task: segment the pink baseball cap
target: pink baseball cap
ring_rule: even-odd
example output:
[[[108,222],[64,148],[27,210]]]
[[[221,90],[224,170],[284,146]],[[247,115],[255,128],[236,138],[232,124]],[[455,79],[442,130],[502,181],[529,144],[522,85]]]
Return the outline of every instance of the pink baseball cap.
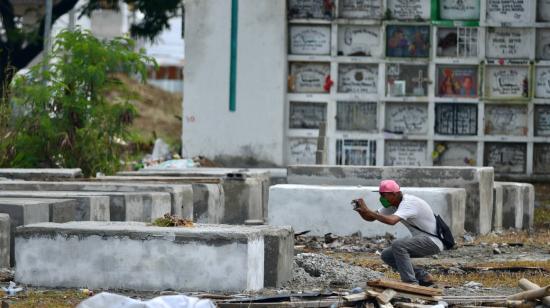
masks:
[[[398,192],[400,191],[400,187],[395,180],[384,180],[382,181],[381,181],[379,186],[379,190],[374,192],[380,192],[384,193],[389,192]]]

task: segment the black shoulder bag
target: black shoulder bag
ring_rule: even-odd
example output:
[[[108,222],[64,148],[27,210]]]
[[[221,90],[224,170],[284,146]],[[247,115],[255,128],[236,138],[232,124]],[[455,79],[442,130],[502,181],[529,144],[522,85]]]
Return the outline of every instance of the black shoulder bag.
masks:
[[[433,234],[423,230],[416,226],[407,222],[411,226],[416,229],[422,232],[435,237],[441,240],[446,250],[456,249],[456,244],[454,238],[451,231],[449,227],[442,218],[438,215],[434,215],[436,222],[436,233],[438,234]]]

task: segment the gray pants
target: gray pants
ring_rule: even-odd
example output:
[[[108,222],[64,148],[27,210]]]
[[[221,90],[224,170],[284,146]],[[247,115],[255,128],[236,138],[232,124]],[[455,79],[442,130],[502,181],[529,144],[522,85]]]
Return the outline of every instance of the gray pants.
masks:
[[[411,262],[411,258],[415,258],[424,257],[440,253],[439,247],[427,236],[422,235],[418,235],[410,238],[398,239],[392,242],[391,246],[383,250],[381,257],[384,262],[393,268],[393,270],[399,273],[402,281],[409,283],[417,283],[425,277],[428,273],[423,269],[418,267],[414,267]]]

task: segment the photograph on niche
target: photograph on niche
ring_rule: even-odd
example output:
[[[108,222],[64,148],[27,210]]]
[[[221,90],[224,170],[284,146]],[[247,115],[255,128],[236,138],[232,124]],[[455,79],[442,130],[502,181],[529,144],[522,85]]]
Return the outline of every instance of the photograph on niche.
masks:
[[[430,43],[430,26],[394,25],[388,25],[386,29],[386,56],[391,57],[400,57],[425,58],[429,57]]]
[[[478,78],[477,67],[473,66],[450,66],[442,65],[437,67],[437,96],[442,97],[470,97],[474,98],[478,96]]]

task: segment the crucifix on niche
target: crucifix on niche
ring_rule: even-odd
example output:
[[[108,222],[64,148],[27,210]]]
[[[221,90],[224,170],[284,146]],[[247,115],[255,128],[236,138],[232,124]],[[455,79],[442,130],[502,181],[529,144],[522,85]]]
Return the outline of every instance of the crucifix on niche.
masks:
[[[416,84],[414,88],[413,89],[413,95],[418,96],[425,96],[426,94],[426,92],[423,85],[424,82],[429,82],[429,79],[424,77],[423,76],[423,72],[424,71],[420,70],[418,72],[418,77],[416,77],[412,78],[412,81]]]

